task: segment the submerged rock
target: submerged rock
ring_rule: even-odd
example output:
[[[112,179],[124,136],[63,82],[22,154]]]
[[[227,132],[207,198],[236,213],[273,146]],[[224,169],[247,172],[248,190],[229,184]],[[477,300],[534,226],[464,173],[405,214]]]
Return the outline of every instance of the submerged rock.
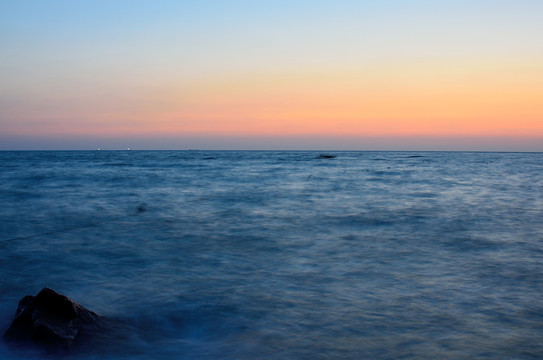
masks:
[[[336,158],[336,155],[326,154],[322,154],[318,155],[318,158],[321,159],[329,159]]]
[[[141,203],[143,204],[139,204],[136,209],[136,214],[140,214],[146,212],[147,210],[147,204],[145,203]]]
[[[4,335],[5,339],[12,341],[29,341],[50,348],[69,348],[82,333],[94,329],[100,328],[105,318],[82,306],[73,300],[46,287],[35,296],[25,296],[19,303],[14,320]]]

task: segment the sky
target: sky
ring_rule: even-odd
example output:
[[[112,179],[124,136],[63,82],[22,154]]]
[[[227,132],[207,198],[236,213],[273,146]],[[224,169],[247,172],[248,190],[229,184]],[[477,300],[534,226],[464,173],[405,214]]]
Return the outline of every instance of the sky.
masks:
[[[543,0],[444,0],[440,1],[292,0],[147,0],[0,0],[0,150],[21,149],[188,149],[286,149],[543,151]]]

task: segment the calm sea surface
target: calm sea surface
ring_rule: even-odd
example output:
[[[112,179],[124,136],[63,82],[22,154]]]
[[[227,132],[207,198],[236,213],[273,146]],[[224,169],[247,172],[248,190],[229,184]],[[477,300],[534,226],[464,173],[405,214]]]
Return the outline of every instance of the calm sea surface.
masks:
[[[4,332],[13,317],[19,299],[48,285],[91,309],[124,325],[122,330],[76,348],[68,359],[534,359],[543,358],[543,153],[376,152],[330,152],[336,158],[319,158],[319,152],[209,151],[129,151],[0,152],[0,331]],[[36,349],[15,349],[1,343],[0,359],[55,358]]]

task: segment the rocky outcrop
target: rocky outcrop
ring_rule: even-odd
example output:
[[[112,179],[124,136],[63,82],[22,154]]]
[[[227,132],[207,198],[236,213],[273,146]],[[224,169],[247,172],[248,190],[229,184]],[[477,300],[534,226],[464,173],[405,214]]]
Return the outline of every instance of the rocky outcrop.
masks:
[[[328,154],[321,154],[317,156],[317,158],[322,159],[331,159],[336,158],[336,155]]]
[[[35,296],[26,296],[20,301],[13,321],[4,336],[6,340],[15,341],[29,341],[50,348],[60,347],[65,348],[71,347],[81,334],[102,327],[105,318],[87,309],[71,299],[49,288],[44,288]]]

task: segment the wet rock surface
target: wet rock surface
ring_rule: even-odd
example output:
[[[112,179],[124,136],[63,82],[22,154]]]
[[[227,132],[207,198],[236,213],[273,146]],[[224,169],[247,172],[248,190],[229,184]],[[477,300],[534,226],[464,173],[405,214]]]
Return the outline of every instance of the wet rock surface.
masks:
[[[65,349],[70,348],[79,338],[105,327],[105,318],[82,306],[73,300],[49,288],[44,288],[35,296],[25,296],[19,303],[14,320],[3,336],[6,340],[14,342],[30,342],[51,349],[60,348]]]

